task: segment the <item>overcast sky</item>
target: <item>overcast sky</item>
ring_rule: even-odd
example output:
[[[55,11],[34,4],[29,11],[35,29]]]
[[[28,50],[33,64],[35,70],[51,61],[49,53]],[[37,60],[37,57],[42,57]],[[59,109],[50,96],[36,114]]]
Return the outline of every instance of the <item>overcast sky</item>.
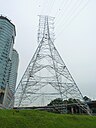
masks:
[[[18,51],[19,55],[20,63],[19,61],[18,78],[17,85],[20,80],[27,66],[31,59],[38,44],[37,41],[37,34],[38,26],[39,22],[38,15],[49,15],[55,17],[55,39],[54,43],[57,49],[68,68],[69,70],[76,82],[83,95],[86,95],[93,99],[96,99],[96,0],[0,0],[0,14],[7,16],[16,27],[16,31],[17,35],[16,36],[14,48]]]

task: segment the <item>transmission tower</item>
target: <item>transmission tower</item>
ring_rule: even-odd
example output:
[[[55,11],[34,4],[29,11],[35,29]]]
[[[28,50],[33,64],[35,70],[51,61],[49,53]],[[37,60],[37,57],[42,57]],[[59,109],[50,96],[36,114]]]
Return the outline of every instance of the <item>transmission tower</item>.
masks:
[[[85,110],[88,114],[89,110],[87,104],[83,102],[83,97],[79,89],[69,71],[59,54],[53,43],[54,39],[54,17],[45,16],[41,16],[40,14],[39,19],[38,39],[38,41],[39,45],[38,45],[37,49],[30,62],[19,84],[16,90],[15,97],[15,107],[21,107],[40,106],[45,106],[51,102],[49,101],[51,101],[57,98],[60,98],[64,100],[67,100],[71,98],[74,99],[76,99],[76,103],[78,103],[78,106]]]

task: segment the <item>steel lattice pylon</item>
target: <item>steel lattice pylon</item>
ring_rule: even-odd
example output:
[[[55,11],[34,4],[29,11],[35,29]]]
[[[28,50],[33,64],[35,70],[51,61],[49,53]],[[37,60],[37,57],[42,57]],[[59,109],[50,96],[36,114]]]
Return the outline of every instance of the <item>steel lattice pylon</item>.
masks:
[[[83,97],[80,91],[71,75],[69,71],[59,54],[53,43],[54,39],[54,19],[53,17],[43,16],[39,16],[39,23],[38,36],[38,40],[39,44],[37,49],[30,62],[22,78],[16,90],[15,97],[15,107],[43,106],[47,105],[52,100],[57,98],[61,98],[64,100],[71,98],[76,99],[80,99],[78,100],[77,101],[79,106],[83,108],[87,112],[88,112],[88,108],[86,104],[83,101]]]

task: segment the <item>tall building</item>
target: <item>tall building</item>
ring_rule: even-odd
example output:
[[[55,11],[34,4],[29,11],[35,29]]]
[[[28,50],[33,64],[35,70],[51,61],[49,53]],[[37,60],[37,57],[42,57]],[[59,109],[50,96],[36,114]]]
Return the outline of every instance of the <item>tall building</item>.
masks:
[[[12,55],[11,62],[10,60],[7,68],[8,69],[7,76],[7,86],[6,86],[4,98],[3,103],[4,107],[6,107],[6,109],[9,105],[11,101],[11,106],[12,104],[11,108],[14,104],[14,98],[13,98],[16,86],[17,74],[19,60],[19,56],[16,50],[14,49],[13,48]]]
[[[10,85],[9,84],[12,78],[9,76],[12,76],[13,78],[14,74],[13,76],[11,75],[12,71],[10,70],[13,70],[12,66],[14,65],[12,59],[13,59],[15,55],[14,56],[13,44],[14,46],[14,41],[16,34],[16,32],[14,24],[13,23],[12,24],[10,20],[3,16],[0,16],[0,104],[3,105],[7,102],[6,100],[6,96],[4,96],[8,93],[6,93],[6,89],[9,93],[12,89],[12,85]],[[15,88],[15,85],[13,85],[13,88]],[[11,94],[10,92],[9,95]],[[11,86],[11,88],[9,87]]]
[[[14,94],[16,85],[17,75],[18,66],[19,60],[19,56],[16,50],[14,49],[13,48],[12,55],[12,59],[11,63],[10,67],[11,65],[10,72],[9,83],[9,87],[13,94]]]

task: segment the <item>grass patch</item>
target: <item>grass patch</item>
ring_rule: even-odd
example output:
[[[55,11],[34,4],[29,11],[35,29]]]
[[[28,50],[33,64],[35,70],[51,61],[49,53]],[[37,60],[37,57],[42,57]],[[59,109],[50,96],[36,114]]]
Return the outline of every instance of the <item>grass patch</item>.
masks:
[[[59,114],[49,113],[44,111],[28,110],[18,110],[20,111],[12,110],[0,110],[0,128],[96,128],[96,118],[95,116],[79,115],[71,115]]]

